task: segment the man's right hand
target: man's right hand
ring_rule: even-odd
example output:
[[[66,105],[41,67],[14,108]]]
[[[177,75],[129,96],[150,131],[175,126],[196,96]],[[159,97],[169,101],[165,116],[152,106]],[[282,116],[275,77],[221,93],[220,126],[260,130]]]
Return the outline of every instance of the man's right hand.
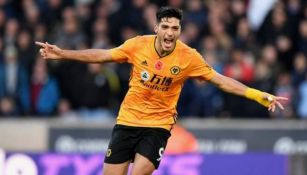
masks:
[[[61,53],[62,53],[62,49],[61,49],[55,45],[52,45],[47,42],[43,43],[41,42],[37,42],[36,40],[35,44],[39,45],[41,47],[40,50],[39,50],[42,57],[42,58],[47,59],[57,59],[62,58]]]

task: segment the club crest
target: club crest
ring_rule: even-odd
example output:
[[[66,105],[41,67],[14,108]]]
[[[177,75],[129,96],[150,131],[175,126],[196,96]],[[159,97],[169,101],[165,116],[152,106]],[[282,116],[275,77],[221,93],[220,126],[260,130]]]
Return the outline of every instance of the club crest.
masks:
[[[108,157],[110,157],[112,153],[111,149],[108,149],[106,155]]]
[[[180,73],[181,69],[177,66],[173,66],[170,70],[171,74],[174,75],[178,75]]]

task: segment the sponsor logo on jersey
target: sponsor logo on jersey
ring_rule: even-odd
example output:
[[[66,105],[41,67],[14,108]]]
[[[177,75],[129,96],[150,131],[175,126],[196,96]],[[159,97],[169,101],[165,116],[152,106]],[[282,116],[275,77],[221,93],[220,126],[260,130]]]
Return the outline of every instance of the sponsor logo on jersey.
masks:
[[[157,74],[153,74],[152,76],[145,70],[141,72],[141,78],[140,82],[146,87],[152,89],[160,91],[168,91],[169,89],[169,85],[170,87],[173,81],[173,79],[172,77],[162,76]]]
[[[148,81],[150,78],[150,73],[149,75],[148,71],[144,70],[141,72],[141,79],[144,81]]]
[[[152,78],[151,77],[150,82],[154,84],[166,86],[170,86],[172,84],[173,78],[165,76],[161,76],[156,74],[154,74]]]

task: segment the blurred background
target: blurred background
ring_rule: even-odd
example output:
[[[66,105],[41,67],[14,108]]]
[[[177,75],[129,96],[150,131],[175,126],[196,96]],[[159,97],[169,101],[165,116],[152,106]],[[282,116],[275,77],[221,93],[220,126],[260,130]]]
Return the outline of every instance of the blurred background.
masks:
[[[48,42],[59,46],[64,49],[111,48],[118,46],[126,40],[137,35],[153,34],[156,21],[155,13],[160,6],[169,5],[183,9],[182,32],[180,40],[197,49],[215,70],[225,75],[236,79],[249,86],[280,96],[288,97],[290,101],[284,102],[285,110],[271,113],[255,102],[239,97],[224,93],[208,83],[191,80],[187,81],[184,87],[178,104],[179,124],[174,130],[166,155],[159,170],[154,174],[189,175],[205,174],[218,175],[226,174],[247,175],[307,175],[307,66],[306,62],[307,50],[307,1],[303,0],[0,0],[0,149],[0,175],[63,175],[79,174],[86,175],[100,174],[104,155],[120,104],[128,89],[130,65],[109,63],[105,64],[87,64],[69,61],[46,61],[41,59],[34,41]]]

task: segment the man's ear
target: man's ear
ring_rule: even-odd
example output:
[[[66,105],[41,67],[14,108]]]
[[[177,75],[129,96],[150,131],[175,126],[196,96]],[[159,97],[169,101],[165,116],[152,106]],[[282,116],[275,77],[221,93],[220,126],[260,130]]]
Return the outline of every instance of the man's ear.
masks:
[[[154,30],[157,35],[158,32],[158,25],[155,25]]]

